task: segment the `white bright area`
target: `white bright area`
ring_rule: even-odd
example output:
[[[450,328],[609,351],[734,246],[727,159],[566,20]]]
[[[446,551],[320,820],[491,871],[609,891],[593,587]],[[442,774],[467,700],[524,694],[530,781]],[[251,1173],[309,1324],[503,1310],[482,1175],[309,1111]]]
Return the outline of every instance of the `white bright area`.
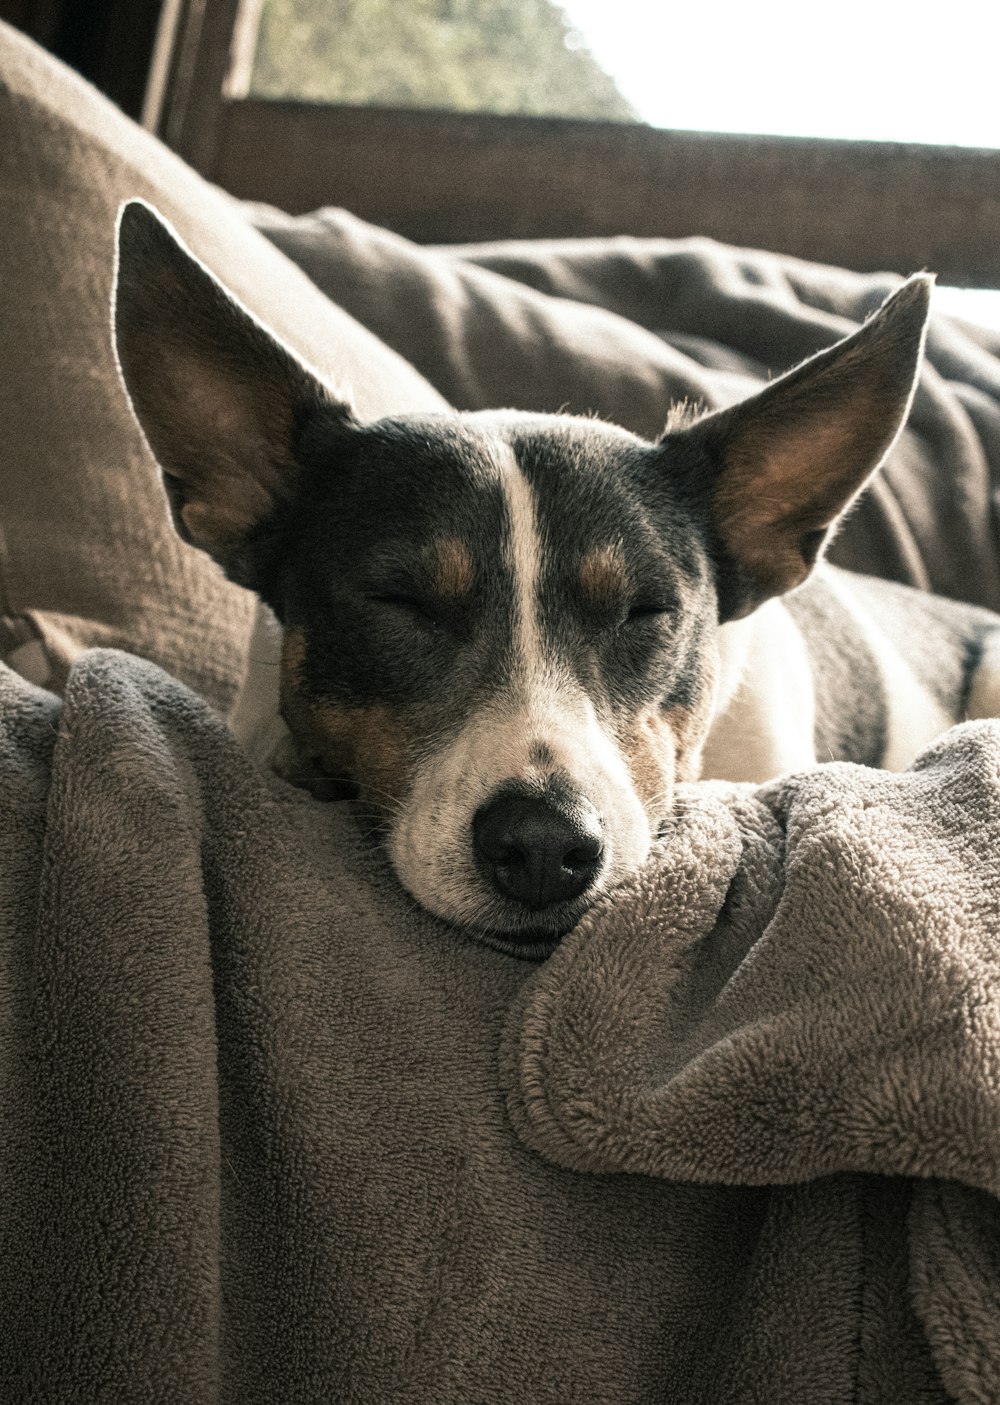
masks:
[[[950,0],[938,5],[881,0],[839,0],[825,6],[794,0],[706,0],[683,5],[664,0],[558,0],[570,23],[643,120],[657,126],[696,130],[924,142],[1000,148],[1000,102],[998,98],[998,55],[1000,51],[1000,7],[995,0]]]
[[[840,0],[823,6],[796,0],[701,0],[683,5],[664,0],[559,0],[572,26],[642,119],[656,126],[692,130],[914,142],[1000,148],[1000,2],[993,0],[951,0],[935,6],[882,0]],[[1000,291],[937,290],[938,309],[1000,328]]]

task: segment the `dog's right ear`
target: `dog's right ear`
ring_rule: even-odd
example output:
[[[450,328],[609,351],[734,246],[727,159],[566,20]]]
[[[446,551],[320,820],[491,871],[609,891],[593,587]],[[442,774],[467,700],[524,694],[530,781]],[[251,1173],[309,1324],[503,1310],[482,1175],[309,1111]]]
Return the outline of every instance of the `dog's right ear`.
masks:
[[[356,424],[351,413],[304,363],[258,322],[187,249],[167,222],[149,205],[134,199],[123,206],[119,215],[113,315],[115,344],[120,370],[137,419],[162,470],[175,525],[183,538],[209,552],[235,581],[258,587],[255,545],[298,491],[300,470],[295,457],[295,443],[306,420],[319,410],[348,429]]]

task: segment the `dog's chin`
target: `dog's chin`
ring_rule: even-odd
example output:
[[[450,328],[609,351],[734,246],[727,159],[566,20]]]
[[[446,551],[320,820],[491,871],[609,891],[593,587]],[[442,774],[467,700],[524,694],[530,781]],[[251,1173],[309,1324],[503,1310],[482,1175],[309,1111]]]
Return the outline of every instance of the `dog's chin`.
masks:
[[[575,903],[558,916],[538,920],[531,926],[527,922],[506,927],[479,925],[474,923],[464,924],[464,929],[474,940],[497,951],[526,961],[539,962],[551,956],[564,938],[577,924],[589,908],[589,902]]]
[[[480,944],[506,955],[530,962],[542,962],[554,953],[566,933],[540,929],[526,929],[514,932],[507,932],[493,929],[469,927],[465,929],[467,935]]]

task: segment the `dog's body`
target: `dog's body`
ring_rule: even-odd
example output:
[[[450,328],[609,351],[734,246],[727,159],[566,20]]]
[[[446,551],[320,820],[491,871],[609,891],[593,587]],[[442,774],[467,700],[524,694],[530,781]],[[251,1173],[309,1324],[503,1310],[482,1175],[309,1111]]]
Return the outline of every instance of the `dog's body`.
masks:
[[[1000,714],[1000,618],[988,611],[820,563],[808,581],[791,595],[768,603],[747,620],[722,627],[723,682],[702,759],[702,778],[761,781],[823,761],[845,760],[892,770],[903,770],[934,737],[958,720]]]
[[[271,607],[282,625],[281,710],[299,748],[330,772],[347,776],[384,820],[388,850],[401,883],[429,909],[525,955],[545,951],[594,900],[642,864],[672,808],[674,783],[701,775],[757,781],[832,758],[900,768],[951,721],[1000,711],[1000,620],[985,612],[814,565],[832,524],[882,461],[906,417],[919,359],[930,287],[914,279],[862,330],[732,410],[673,426],[656,445],[598,421],[507,412],[384,419],[365,425],[226,294],[145,206],[130,204],[121,221],[116,327],[120,363],[137,415],[162,466],[178,528]]]

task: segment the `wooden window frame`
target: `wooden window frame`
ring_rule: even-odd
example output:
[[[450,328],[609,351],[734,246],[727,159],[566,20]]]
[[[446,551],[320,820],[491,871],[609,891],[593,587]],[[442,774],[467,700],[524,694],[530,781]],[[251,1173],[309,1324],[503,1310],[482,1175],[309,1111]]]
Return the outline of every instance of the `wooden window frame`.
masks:
[[[910,144],[688,133],[654,129],[640,124],[275,101],[245,97],[261,0],[166,0],[143,119],[192,165],[238,197],[272,203],[294,213],[333,203],[423,243],[623,235],[680,237],[694,234],[864,271],[932,269],[946,282],[960,286],[1000,287],[1000,151]]]

